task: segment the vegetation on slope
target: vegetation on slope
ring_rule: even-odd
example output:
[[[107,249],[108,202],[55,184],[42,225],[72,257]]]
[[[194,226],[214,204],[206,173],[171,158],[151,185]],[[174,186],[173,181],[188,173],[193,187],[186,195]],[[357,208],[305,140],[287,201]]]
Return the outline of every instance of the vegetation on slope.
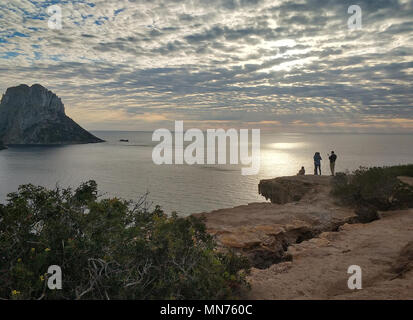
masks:
[[[58,188],[51,190],[31,185],[20,186],[17,192],[9,194],[7,204],[0,204],[0,299],[216,299],[235,298],[241,289],[248,286],[245,278],[249,268],[247,260],[229,252],[218,252],[211,236],[207,233],[203,222],[193,217],[181,218],[176,215],[168,216],[157,206],[152,212],[144,208],[143,201],[131,202],[115,198],[98,200],[96,182],[90,181],[73,190]],[[47,285],[48,279],[47,269],[51,265],[59,265],[62,270],[62,290],[50,290]]]
[[[333,185],[332,194],[339,198],[344,204],[351,205],[356,207],[356,213],[360,213],[360,215],[365,215],[374,216],[377,210],[382,210],[401,209],[413,207],[413,188],[399,180],[397,177],[402,176],[413,177],[413,165],[400,165],[402,166],[382,167],[375,167],[369,168],[361,167],[350,174],[338,173],[333,180]]]

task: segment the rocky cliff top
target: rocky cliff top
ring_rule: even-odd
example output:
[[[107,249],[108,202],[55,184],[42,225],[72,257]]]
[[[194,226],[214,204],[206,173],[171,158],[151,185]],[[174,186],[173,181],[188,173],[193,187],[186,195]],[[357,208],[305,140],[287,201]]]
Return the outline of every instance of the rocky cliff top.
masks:
[[[2,98],[1,104],[6,106],[9,108],[31,108],[31,110],[41,112],[45,111],[50,112],[61,114],[65,114],[64,106],[60,98],[59,98],[51,91],[47,89],[39,84],[35,84],[30,87],[24,84],[17,86],[8,88]]]
[[[206,225],[210,233],[216,236],[218,243],[224,247],[231,248],[247,256],[253,265],[259,268],[265,268],[273,264],[287,259],[286,250],[289,245],[309,239],[323,232],[335,230],[344,224],[354,221],[357,217],[353,209],[339,206],[335,202],[330,195],[330,183],[331,177],[323,176],[296,176],[292,177],[285,177],[268,180],[269,190],[274,194],[273,199],[277,195],[278,203],[255,203],[228,209],[223,209],[196,215],[206,217]]]
[[[215,237],[222,250],[229,248],[249,258],[253,268],[249,278],[252,290],[245,295],[249,299],[413,299],[413,209],[407,210],[380,212],[380,220],[362,224],[353,208],[339,205],[331,195],[331,177],[307,175],[269,179],[260,181],[259,192],[272,202],[257,203],[195,215],[204,217],[208,232]],[[352,264],[361,265],[364,275],[363,290],[349,290],[347,286],[347,268]],[[398,178],[409,185],[413,183],[411,177]]]
[[[64,105],[59,97],[51,91],[37,83],[30,87],[24,84],[15,87],[8,88],[1,101],[0,108],[0,139],[5,145],[22,144],[64,144],[91,143],[102,142],[102,140],[91,134],[81,127],[66,115]]]
[[[331,176],[308,175],[300,176],[280,177],[272,179],[261,180],[258,186],[258,191],[266,200],[270,200],[272,203],[283,204],[295,201],[299,201],[309,192],[314,192],[321,188],[324,189],[329,188],[331,180]]]

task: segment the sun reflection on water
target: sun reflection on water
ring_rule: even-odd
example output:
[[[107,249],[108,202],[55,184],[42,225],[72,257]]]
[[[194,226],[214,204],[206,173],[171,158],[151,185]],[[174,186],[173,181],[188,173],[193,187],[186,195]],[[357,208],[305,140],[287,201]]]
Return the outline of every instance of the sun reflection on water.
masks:
[[[273,143],[268,145],[268,146],[270,149],[287,150],[301,148],[305,146],[306,145],[305,143],[297,142],[292,143],[290,142],[287,143],[285,142],[281,143]]]

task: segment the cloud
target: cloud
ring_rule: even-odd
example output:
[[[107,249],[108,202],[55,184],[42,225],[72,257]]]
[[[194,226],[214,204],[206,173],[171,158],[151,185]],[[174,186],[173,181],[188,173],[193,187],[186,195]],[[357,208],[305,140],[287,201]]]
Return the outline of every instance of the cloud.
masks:
[[[362,9],[362,30],[350,31],[347,26],[349,1],[304,0],[299,2],[266,0],[191,0],[181,1],[107,0],[49,1],[16,0],[0,4],[0,73],[0,91],[21,83],[41,83],[63,98],[68,114],[90,129],[154,129],[176,120],[183,120],[197,124],[269,127],[278,130],[323,130],[327,128],[346,130],[388,130],[413,132],[411,126],[413,102],[412,78],[413,72],[413,0],[366,0],[357,2]],[[63,15],[63,30],[49,30],[47,7],[52,4],[61,5]]]

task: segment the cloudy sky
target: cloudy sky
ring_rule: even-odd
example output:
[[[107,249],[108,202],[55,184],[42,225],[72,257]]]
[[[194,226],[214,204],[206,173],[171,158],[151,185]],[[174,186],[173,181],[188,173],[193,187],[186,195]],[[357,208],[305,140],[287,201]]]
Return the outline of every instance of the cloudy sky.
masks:
[[[413,0],[379,0],[349,1],[306,0],[296,1],[262,0],[89,0],[61,1],[7,0],[0,2],[0,92],[4,93],[8,87],[24,83],[29,84],[40,83],[62,98],[68,115],[88,129],[133,130],[151,130],[162,127],[171,128],[174,120],[185,120],[185,127],[209,128],[213,127],[258,128],[283,132],[338,132],[413,132]],[[359,5],[362,10],[362,30],[352,30],[348,28],[349,5]],[[48,28],[48,7],[56,4],[62,8],[62,30]]]

